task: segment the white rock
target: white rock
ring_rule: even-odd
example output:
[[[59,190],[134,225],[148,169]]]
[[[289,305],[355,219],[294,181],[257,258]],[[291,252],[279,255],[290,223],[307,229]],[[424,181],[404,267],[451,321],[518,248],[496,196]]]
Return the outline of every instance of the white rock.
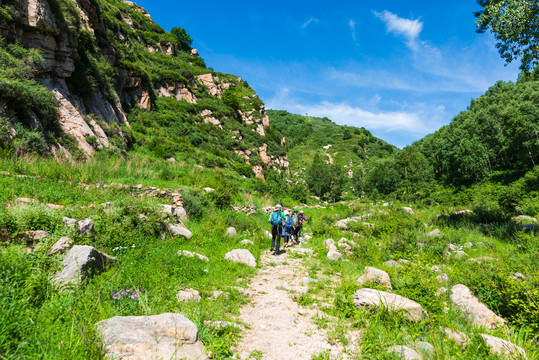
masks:
[[[323,243],[325,248],[328,249],[330,245],[334,245],[335,243],[336,242],[332,239],[325,239]]]
[[[190,258],[196,257],[202,261],[207,262],[209,262],[209,259],[205,256],[201,254],[196,253],[185,250],[181,250],[177,252],[178,257],[179,256],[184,256]]]
[[[448,274],[444,273],[439,275],[435,278],[440,282],[442,283],[446,282],[449,282],[449,278]]]
[[[63,260],[63,268],[54,278],[53,283],[58,284],[67,284],[69,283],[76,284],[83,280],[89,276],[93,276],[105,270],[108,265],[117,261],[116,258],[100,252],[93,247],[89,246],[84,246],[76,245],[67,254]]]
[[[483,339],[490,350],[491,354],[505,355],[509,355],[512,357],[517,357],[521,356],[526,359],[526,353],[524,349],[508,341],[489,335],[483,334],[479,334]]]
[[[75,219],[70,218],[66,217],[63,217],[63,224],[68,227],[75,227],[77,224],[77,220]]]
[[[73,242],[72,238],[66,237],[62,237],[52,246],[48,252],[49,255],[56,254],[54,253],[62,252],[68,249],[69,249]]]
[[[377,269],[373,267],[365,267],[365,271],[363,275],[358,279],[358,283],[361,285],[368,282],[373,282],[377,284],[385,287],[391,291],[392,289],[390,277],[387,273],[381,270]]]
[[[235,237],[237,234],[237,232],[235,228],[233,227],[228,227],[226,230],[226,236],[229,237]]]
[[[422,360],[423,358],[414,350],[406,346],[402,346],[398,345],[399,346],[393,346],[387,349],[388,354],[389,353],[394,353],[398,355],[400,359],[409,360]]]
[[[49,236],[48,232],[40,230],[36,231],[29,231],[25,232],[25,234],[30,240],[35,241],[39,241],[44,239],[48,237]]]
[[[188,216],[186,211],[182,206],[178,206],[173,208],[172,213],[176,218],[183,221],[188,220]]]
[[[204,345],[199,341],[197,328],[195,324],[181,314],[165,313],[160,315],[148,316],[137,316],[115,317],[99,322],[95,326],[103,341],[106,357],[112,359],[134,360],[145,359],[153,360],[162,359],[175,359],[205,360],[209,358],[204,353]]]
[[[447,328],[441,329],[443,328],[439,329],[442,330],[449,340],[453,341],[457,344],[461,346],[467,346],[470,342],[470,341],[467,335],[459,331],[453,331]]]
[[[264,230],[264,233],[267,238],[271,240],[272,238],[272,233],[266,230]]]
[[[329,244],[327,247],[328,252],[336,252],[338,251],[337,247],[333,244]]]
[[[460,284],[454,286],[451,290],[451,301],[467,315],[474,325],[479,326],[484,326],[490,329],[495,328],[501,325],[505,324],[505,320],[497,315],[478,300],[465,285]]]
[[[438,229],[436,229],[432,231],[427,234],[427,236],[440,236],[441,234],[440,230]]]
[[[201,297],[198,291],[193,289],[185,289],[187,290],[179,291],[176,296],[176,297],[179,302],[199,302],[201,301]]]
[[[313,249],[309,248],[291,248],[287,250],[289,253],[302,255],[303,256],[308,256],[313,255],[314,251]]]
[[[526,276],[523,274],[519,272],[520,273],[514,273],[511,277],[512,279],[517,280],[526,280]]]
[[[446,251],[449,252],[455,252],[459,251],[459,247],[455,245],[451,244],[448,244],[446,247]]]
[[[172,214],[173,210],[173,206],[171,205],[166,204],[162,204],[158,206],[162,207],[161,208],[161,212],[164,213],[168,214]]]
[[[168,224],[167,227],[171,235],[175,237],[183,237],[187,239],[191,239],[193,235],[183,224],[179,223],[180,224]]]
[[[235,249],[225,255],[224,259],[239,263],[242,263],[248,266],[252,267],[256,267],[256,260],[249,250],[243,249]]]
[[[441,296],[447,293],[448,289],[444,287],[440,287],[436,293],[435,292],[435,296]]]
[[[330,250],[327,255],[327,258],[331,260],[336,261],[340,260],[342,257],[342,256],[339,252]]]
[[[428,314],[423,309],[420,304],[414,301],[395,294],[367,288],[364,288],[357,291],[353,296],[354,304],[357,308],[368,307],[379,307],[382,305],[392,311],[403,311],[405,317],[412,321],[417,321]]]
[[[454,255],[454,256],[456,259],[460,259],[464,258],[468,256],[468,254],[463,251],[457,251]]]
[[[254,242],[250,240],[246,239],[244,240],[243,240],[239,243],[242,245],[246,245],[244,246],[250,245],[254,245]]]
[[[215,191],[213,188],[207,187],[203,189],[205,192],[210,193]]]
[[[473,248],[473,243],[469,242],[467,242],[464,244],[464,248],[471,249],[469,248]]]
[[[413,209],[409,207],[402,207],[402,209],[408,213],[413,215],[414,213]]]

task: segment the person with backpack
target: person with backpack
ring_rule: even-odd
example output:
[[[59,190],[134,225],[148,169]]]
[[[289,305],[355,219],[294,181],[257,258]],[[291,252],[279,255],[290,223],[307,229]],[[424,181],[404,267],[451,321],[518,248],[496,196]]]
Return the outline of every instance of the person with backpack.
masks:
[[[271,250],[269,251],[274,251],[272,255],[279,255],[280,241],[282,234],[282,229],[284,225],[286,219],[284,215],[281,210],[281,205],[275,205],[274,211],[270,214],[269,221],[271,225],[272,233],[272,237]]]
[[[305,217],[304,212],[302,209],[299,214],[299,237],[300,235],[303,240],[303,223],[306,221],[311,221]]]
[[[290,239],[293,233],[293,226],[292,219],[287,209],[284,213],[285,217],[285,225],[283,231],[284,243],[284,247],[287,248],[291,243]]]
[[[300,243],[299,237],[300,227],[300,221],[298,213],[298,210],[294,210],[293,215],[291,216],[293,232],[293,238],[295,243],[298,244]]]

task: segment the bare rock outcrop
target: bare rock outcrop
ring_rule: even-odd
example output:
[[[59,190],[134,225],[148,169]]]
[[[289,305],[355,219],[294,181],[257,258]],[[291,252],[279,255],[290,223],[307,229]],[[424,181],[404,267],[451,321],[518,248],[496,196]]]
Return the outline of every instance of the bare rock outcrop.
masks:
[[[165,313],[160,315],[148,316],[119,316],[98,322],[95,326],[98,333],[102,336],[106,357],[110,359],[118,359],[131,360],[146,359],[150,360],[167,359],[177,360],[181,359],[204,360],[208,359],[204,351],[204,346],[199,339],[196,325],[184,316],[180,314],[170,313]]]
[[[484,326],[489,329],[495,328],[505,324],[505,320],[497,315],[477,299],[465,285],[459,284],[452,287],[450,297],[452,302],[467,315],[474,325],[479,326]]]

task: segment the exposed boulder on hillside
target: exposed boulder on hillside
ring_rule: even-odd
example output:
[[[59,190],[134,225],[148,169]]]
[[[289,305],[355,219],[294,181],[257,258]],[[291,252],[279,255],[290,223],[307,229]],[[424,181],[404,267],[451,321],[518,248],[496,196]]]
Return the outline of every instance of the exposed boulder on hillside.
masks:
[[[142,359],[172,359],[176,360],[183,359],[204,360],[208,358],[204,351],[204,346],[199,339],[197,326],[182,314],[165,313],[160,315],[148,316],[119,316],[104,320],[95,324],[97,332],[102,336],[105,353],[108,358],[131,360]]]
[[[236,249],[231,251],[226,254],[225,255],[224,259],[239,263],[242,263],[250,267],[256,267],[256,260],[249,250],[243,249]]]
[[[490,349],[491,353],[499,355],[507,355],[511,357],[517,357],[521,356],[526,359],[526,354],[525,350],[518,346],[508,341],[490,335],[482,334],[479,335],[484,339],[485,343]]]
[[[379,307],[383,306],[387,308],[391,311],[401,311],[405,317],[412,321],[417,321],[428,314],[423,309],[420,304],[414,301],[395,294],[367,288],[364,288],[357,291],[353,296],[354,304],[357,308],[370,307]]]
[[[390,291],[392,290],[391,281],[389,275],[385,272],[381,270],[371,267],[365,267],[364,274],[358,279],[358,283],[361,285],[368,282],[373,282],[379,285],[386,287]]]
[[[53,281],[56,284],[60,284],[65,285],[70,283],[72,284],[76,284],[87,277],[96,275],[106,270],[109,265],[117,261],[116,258],[100,252],[96,249],[94,247],[77,245],[75,246],[68,252],[63,261],[63,267],[61,271],[57,273]]]
[[[393,346],[387,349],[387,352],[396,354],[400,359],[407,360],[423,360],[422,356],[413,349],[409,347],[400,345],[398,346]]]
[[[497,315],[477,299],[465,285],[460,284],[454,286],[451,290],[451,301],[464,313],[470,318],[474,325],[483,326],[490,329],[498,327],[505,324],[505,320]]]

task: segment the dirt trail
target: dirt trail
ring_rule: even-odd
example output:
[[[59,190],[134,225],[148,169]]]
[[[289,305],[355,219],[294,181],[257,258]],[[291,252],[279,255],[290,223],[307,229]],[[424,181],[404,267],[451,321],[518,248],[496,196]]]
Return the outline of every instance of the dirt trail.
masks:
[[[300,283],[308,275],[302,264],[302,259],[292,258],[285,254],[274,256],[267,252],[261,256],[262,267],[259,272],[251,282],[249,288],[255,292],[252,302],[245,306],[240,312],[240,320],[251,327],[244,332],[241,343],[236,347],[241,359],[249,359],[249,355],[256,351],[262,352],[264,360],[311,359],[312,355],[329,349],[337,355],[343,348],[332,347],[328,342],[325,331],[318,329],[311,319],[318,311],[302,307],[292,299],[292,297],[307,291],[307,285]]]

